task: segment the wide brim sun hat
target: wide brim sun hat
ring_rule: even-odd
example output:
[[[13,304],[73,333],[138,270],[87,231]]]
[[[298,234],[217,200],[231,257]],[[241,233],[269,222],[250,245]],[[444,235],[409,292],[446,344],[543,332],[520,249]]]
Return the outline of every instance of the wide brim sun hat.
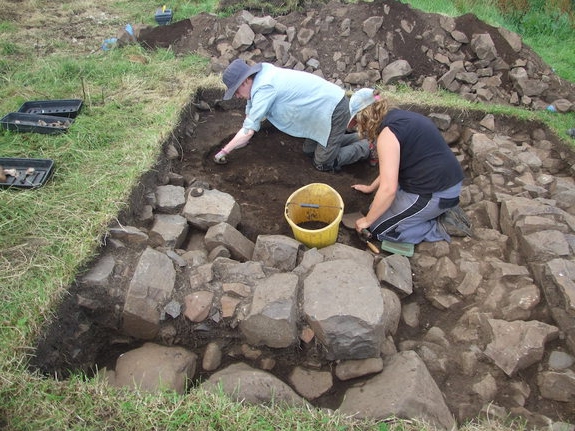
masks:
[[[373,89],[369,88],[363,88],[356,91],[351,97],[349,103],[350,115],[350,119],[347,125],[348,130],[356,127],[356,116],[359,112],[367,107],[376,101]]]
[[[232,98],[241,84],[250,76],[260,71],[262,67],[262,63],[257,63],[252,66],[248,66],[242,59],[236,59],[226,68],[223,74],[222,79],[227,88],[223,98],[224,100],[228,100]]]

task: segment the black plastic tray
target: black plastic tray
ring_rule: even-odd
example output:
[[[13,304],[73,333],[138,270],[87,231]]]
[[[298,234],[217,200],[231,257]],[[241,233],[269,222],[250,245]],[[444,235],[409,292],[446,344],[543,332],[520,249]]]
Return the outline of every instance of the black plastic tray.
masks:
[[[20,108],[18,112],[33,114],[48,115],[71,118],[75,118],[78,114],[82,106],[83,101],[79,99],[64,99],[60,100],[51,100],[29,101],[25,102]]]
[[[4,116],[0,121],[1,125],[4,129],[19,132],[33,132],[47,134],[55,134],[67,131],[74,121],[74,118],[65,118],[57,116],[42,115],[17,112],[12,112]]]
[[[54,164],[53,160],[47,159],[13,158],[0,158],[0,165],[4,170],[11,169],[15,169],[18,175],[15,177],[10,175],[6,175],[6,180],[0,182],[0,187],[6,188],[9,187],[26,188],[27,189],[40,187],[48,180],[52,173]],[[33,168],[35,170],[30,175],[26,175],[26,173],[29,168]]]

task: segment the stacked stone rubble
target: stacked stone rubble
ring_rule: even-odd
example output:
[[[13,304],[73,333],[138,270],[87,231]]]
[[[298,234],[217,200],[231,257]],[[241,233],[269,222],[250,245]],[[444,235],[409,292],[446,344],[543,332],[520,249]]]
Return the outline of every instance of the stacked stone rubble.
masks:
[[[528,47],[524,45],[520,36],[506,29],[483,25],[484,30],[478,33],[469,33],[471,19],[469,15],[454,18],[437,14],[425,14],[399,2],[384,1],[355,3],[352,9],[370,17],[360,22],[350,15],[350,5],[334,1],[316,10],[305,12],[294,12],[286,16],[256,16],[244,10],[225,20],[205,14],[185,20],[187,31],[180,39],[170,41],[169,46],[178,53],[197,52],[210,58],[212,72],[220,74],[233,59],[242,57],[247,63],[268,62],[283,67],[317,74],[346,88],[404,83],[412,87],[434,92],[439,88],[457,93],[471,101],[509,104],[537,109],[545,109],[550,106],[557,112],[573,111],[575,99],[575,88],[572,84],[561,79]],[[160,38],[159,29],[144,29],[139,32],[139,42],[147,46],[147,40]],[[388,18],[392,9],[404,18],[397,22]],[[414,70],[413,64],[421,64],[421,57],[428,59],[424,68]],[[338,47],[334,52],[324,52],[324,44]]]
[[[117,329],[133,337],[169,346],[181,339],[174,324],[177,319],[188,321],[187,330],[200,331],[212,326],[224,328],[238,341],[232,345],[216,337],[185,368],[188,374],[201,359],[203,370],[213,372],[209,389],[224,381],[231,392],[239,383],[242,397],[263,400],[271,398],[270,386],[293,402],[312,401],[334,387],[333,379],[346,380],[348,374],[363,381],[365,393],[392,394],[397,388],[380,375],[401,373],[407,386],[411,375],[418,390],[402,392],[402,404],[394,397],[373,407],[351,389],[341,410],[379,419],[390,414],[423,419],[448,429],[454,418],[461,421],[478,414],[481,407],[491,405],[504,391],[505,412],[523,416],[537,424],[549,423],[549,419],[523,407],[532,392],[520,372],[538,363],[537,383],[541,396],[563,402],[574,402],[573,363],[545,360],[546,344],[563,338],[566,351],[554,350],[551,354],[573,358],[575,277],[573,257],[574,207],[566,196],[573,196],[575,185],[569,170],[569,153],[553,147],[539,128],[532,136],[520,134],[505,136],[496,133],[498,118],[486,117],[480,122],[490,128],[456,130],[459,147],[453,150],[474,177],[462,194],[462,204],[474,222],[475,238],[456,239],[453,243],[420,243],[412,259],[397,255],[379,256],[341,244],[308,250],[296,240],[279,235],[260,235],[254,244],[236,229],[242,217],[233,198],[200,183],[156,187],[139,216],[142,225],[111,228],[109,246],[111,250],[84,279],[85,286],[101,287],[123,267],[117,255],[133,254],[136,270],[125,283],[127,288]],[[410,300],[416,287],[438,313],[465,310],[449,334],[437,326],[426,328],[418,321],[421,304]],[[312,347],[301,365],[294,366],[287,386],[273,375],[277,362],[274,353],[302,344]],[[402,341],[393,339],[400,321],[421,331],[422,336]],[[225,355],[257,367],[220,370]],[[453,124],[448,114],[431,114],[445,134],[453,132]],[[178,248],[184,234],[198,238],[186,251]],[[408,358],[418,372],[407,375],[398,369]],[[433,381],[448,382],[454,394],[438,392]],[[550,319],[544,322],[534,313],[544,303]],[[83,307],[96,307],[87,293],[77,299]],[[486,261],[477,261],[473,250],[480,250],[490,256]],[[338,364],[328,376],[321,366],[330,362]],[[165,219],[166,211],[186,220],[187,231],[178,218]],[[166,220],[173,220],[173,228],[165,228]],[[218,196],[216,206],[209,196]],[[179,184],[178,174],[170,176]]]

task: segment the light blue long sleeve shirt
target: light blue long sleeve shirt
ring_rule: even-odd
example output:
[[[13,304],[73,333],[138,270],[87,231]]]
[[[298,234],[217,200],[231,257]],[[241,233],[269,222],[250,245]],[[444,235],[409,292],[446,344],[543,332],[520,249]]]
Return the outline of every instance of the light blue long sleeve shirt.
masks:
[[[280,68],[268,63],[262,63],[262,70],[255,75],[251,91],[251,98],[247,101],[246,112],[243,128],[259,131],[263,120],[267,118],[275,127],[283,132],[292,136],[311,139],[325,147],[331,130],[331,120],[334,109],[344,96],[345,92],[342,88],[316,75],[302,71]]]

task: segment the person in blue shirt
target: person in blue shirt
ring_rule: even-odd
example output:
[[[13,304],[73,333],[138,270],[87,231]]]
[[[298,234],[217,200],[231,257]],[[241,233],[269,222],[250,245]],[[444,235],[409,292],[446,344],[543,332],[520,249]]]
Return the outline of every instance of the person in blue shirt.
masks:
[[[351,186],[362,193],[375,193],[372,203],[366,215],[356,220],[355,229],[361,234],[366,230],[380,241],[415,244],[425,241],[451,240],[450,235],[471,236],[471,223],[459,205],[459,197],[464,177],[463,169],[436,126],[429,118],[421,114],[396,108],[376,89],[364,88],[355,92],[350,99],[350,121],[347,128],[357,128],[359,136],[375,142],[379,161],[379,176],[370,184],[356,184]]]
[[[269,63],[258,63],[250,66],[240,59],[235,59],[224,71],[222,79],[227,88],[223,99],[228,100],[235,97],[247,100],[246,109],[246,116],[241,129],[236,134],[214,157],[214,161],[219,164],[227,164],[229,155],[232,151],[246,146],[254,134],[259,130],[265,118],[279,130],[294,137],[304,138],[303,151],[313,158],[313,164],[319,171],[337,171],[343,166],[370,158],[369,141],[360,139],[356,133],[347,133],[346,127],[350,117],[349,102],[344,90],[335,84],[311,73],[277,67]]]

